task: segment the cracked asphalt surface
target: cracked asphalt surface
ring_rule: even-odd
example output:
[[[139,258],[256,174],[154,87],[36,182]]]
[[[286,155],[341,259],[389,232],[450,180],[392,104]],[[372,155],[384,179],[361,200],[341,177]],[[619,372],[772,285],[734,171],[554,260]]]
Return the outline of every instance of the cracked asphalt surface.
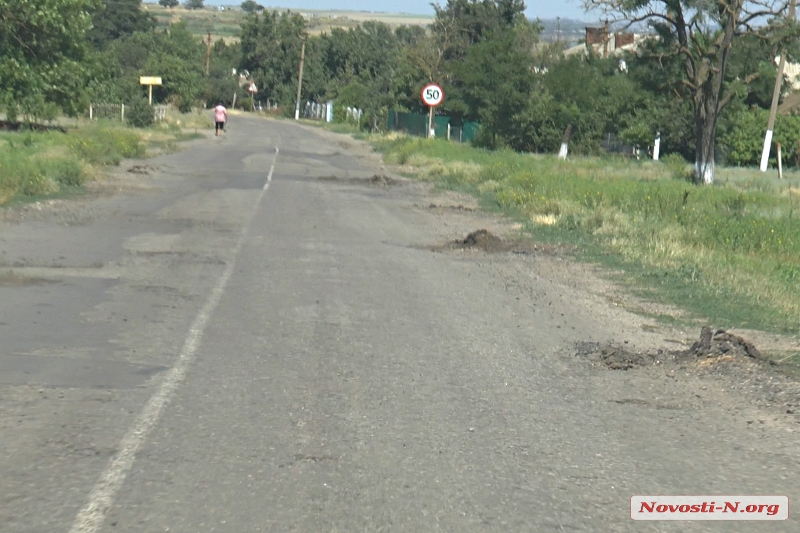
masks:
[[[198,532],[742,531],[798,531],[797,522],[633,522],[628,515],[632,494],[780,494],[793,499],[800,494],[800,442],[796,417],[779,415],[712,381],[662,372],[614,372],[596,369],[569,354],[576,342],[625,339],[642,346],[662,346],[669,334],[585,291],[559,258],[430,251],[430,247],[496,222],[468,209],[434,211],[417,208],[442,195],[402,178],[393,187],[372,183],[371,176],[387,172],[376,158],[350,139],[290,123],[235,117],[227,136],[192,142],[184,151],[147,161],[149,174],[121,172],[110,184],[118,190],[5,217],[0,233],[0,532],[26,533],[81,531]]]

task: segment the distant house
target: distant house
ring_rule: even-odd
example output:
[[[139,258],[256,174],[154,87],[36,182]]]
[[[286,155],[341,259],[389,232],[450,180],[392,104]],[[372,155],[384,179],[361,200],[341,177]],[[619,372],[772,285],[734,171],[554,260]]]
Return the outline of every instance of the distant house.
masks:
[[[584,43],[566,50],[564,55],[587,54],[591,52],[602,57],[607,57],[621,54],[625,51],[635,51],[642,40],[649,37],[648,35],[629,33],[621,33],[610,34],[607,26],[601,27],[585,27],[585,39]]]

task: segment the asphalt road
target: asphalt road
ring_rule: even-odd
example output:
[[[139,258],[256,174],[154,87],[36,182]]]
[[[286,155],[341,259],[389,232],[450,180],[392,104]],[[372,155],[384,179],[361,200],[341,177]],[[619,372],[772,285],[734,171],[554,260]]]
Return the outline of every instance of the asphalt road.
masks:
[[[368,181],[380,169],[346,140],[287,123],[235,118],[227,136],[196,141],[181,152],[148,161],[149,175],[124,175],[124,190],[0,224],[0,529],[10,533],[75,532],[279,532],[798,531],[797,519],[768,524],[741,522],[633,522],[628,514],[632,494],[800,494],[799,438],[789,422],[746,423],[755,414],[732,411],[723,391],[708,400],[669,379],[595,371],[563,355],[576,342],[629,334],[637,329],[588,307],[575,287],[509,260],[433,252],[424,248],[448,236],[441,217],[411,208],[428,194],[419,185],[377,186]]]

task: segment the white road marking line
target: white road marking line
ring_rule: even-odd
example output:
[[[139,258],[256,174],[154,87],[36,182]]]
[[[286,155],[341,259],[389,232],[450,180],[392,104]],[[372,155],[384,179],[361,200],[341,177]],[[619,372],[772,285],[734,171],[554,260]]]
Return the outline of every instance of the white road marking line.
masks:
[[[200,345],[204,331],[225,290],[227,284],[233,272],[236,258],[245,241],[252,221],[260,205],[267,188],[266,185],[256,200],[234,249],[230,261],[213,289],[211,295],[191,325],[175,366],[168,371],[160,387],[150,399],[120,444],[120,451],[111,460],[90,493],[86,506],[79,512],[69,533],[95,533],[100,530],[117,494],[131,469],[138,451],[156,425],[179,384],[183,381]],[[278,154],[277,147],[267,183],[269,184]]]
[[[272,180],[273,172],[274,174],[275,165],[279,152],[279,148],[277,147],[276,146],[276,150],[272,165],[271,164],[270,170],[268,174],[266,183],[265,184],[263,190],[267,190]]]

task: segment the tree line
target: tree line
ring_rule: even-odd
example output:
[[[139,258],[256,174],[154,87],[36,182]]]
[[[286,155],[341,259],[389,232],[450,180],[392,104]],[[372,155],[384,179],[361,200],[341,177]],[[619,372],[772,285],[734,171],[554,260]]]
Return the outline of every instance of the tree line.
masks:
[[[544,43],[540,23],[526,19],[524,0],[448,0],[438,7],[429,28],[366,22],[353,29],[334,29],[322,35],[307,35],[306,21],[300,14],[248,8],[238,43],[216,41],[207,53],[206,43],[180,23],[160,30],[138,0],[48,0],[42,7],[25,0],[0,0],[0,104],[8,116],[44,120],[59,112],[75,115],[84,111],[90,102],[130,102],[144,98],[139,75],[161,76],[165,84],[154,88],[154,97],[184,110],[241,96],[237,72],[247,71],[259,88],[259,95],[293,112],[301,48],[306,43],[303,100],[333,100],[339,105],[363,108],[366,127],[380,128],[391,109],[425,113],[418,91],[427,82],[441,83],[448,97],[437,112],[458,120],[478,121],[482,126],[476,143],[490,149],[506,148],[529,152],[556,152],[566,130],[571,132],[570,151],[578,154],[598,153],[610,135],[626,143],[647,147],[660,132],[664,150],[696,162],[696,179],[709,182],[708,166],[721,151],[733,164],[753,164],[765,126],[759,123],[770,104],[776,73],[774,57],[784,51],[793,54],[797,26],[785,18],[788,1],[759,0],[760,11],[749,10],[745,0],[636,0],[586,0],[586,5],[622,20],[648,24],[648,35],[637,51],[610,58],[593,53],[565,56],[563,43]],[[780,119],[775,133],[800,131],[789,117]],[[788,157],[797,156],[795,138],[787,146]]]

